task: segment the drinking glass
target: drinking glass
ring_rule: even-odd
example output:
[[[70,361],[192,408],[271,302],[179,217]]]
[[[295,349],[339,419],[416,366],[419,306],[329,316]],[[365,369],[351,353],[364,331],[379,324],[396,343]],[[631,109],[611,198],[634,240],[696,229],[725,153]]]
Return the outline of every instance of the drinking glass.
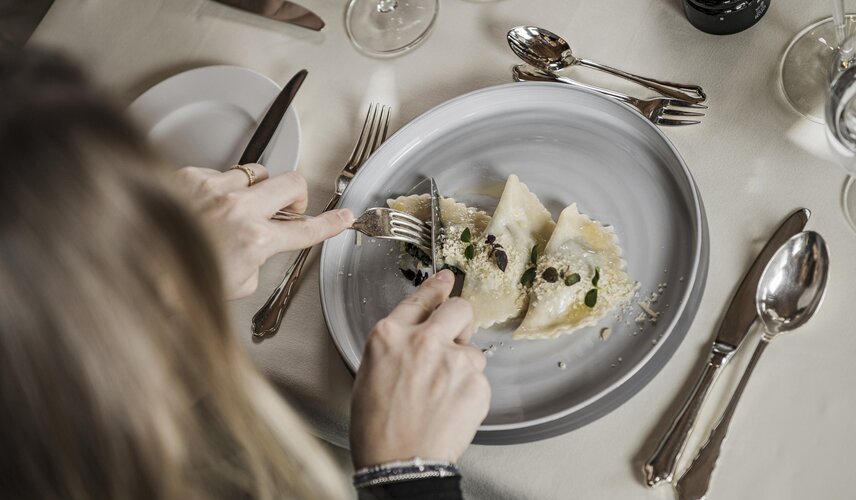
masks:
[[[376,57],[385,57],[397,55],[411,49],[426,38],[434,24],[439,8],[439,0],[351,0],[347,7],[345,19],[347,34],[354,45],[363,52]]]
[[[781,83],[785,96],[794,109],[807,118],[818,123],[823,123],[825,114],[824,110],[830,82],[836,74],[846,68],[853,59],[853,41],[849,36],[856,24],[856,16],[844,14],[844,0],[832,0],[834,14],[832,18],[822,20],[803,29],[792,41],[786,50],[781,63]]]
[[[826,120],[826,134],[831,150],[838,161],[850,175],[845,184],[842,195],[842,206],[845,217],[852,229],[856,232],[856,181],[856,151],[856,64],[839,74],[835,79],[829,92],[825,108]]]

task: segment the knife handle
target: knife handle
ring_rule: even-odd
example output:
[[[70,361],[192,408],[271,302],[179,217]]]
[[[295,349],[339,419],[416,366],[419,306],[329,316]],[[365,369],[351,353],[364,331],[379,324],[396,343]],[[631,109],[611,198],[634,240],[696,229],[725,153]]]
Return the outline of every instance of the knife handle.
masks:
[[[677,460],[684,447],[704,401],[719,373],[734,353],[734,349],[714,343],[709,360],[687,399],[676,416],[667,432],[643,467],[647,485],[651,488],[662,481],[672,482],[674,476]]]
[[[700,500],[704,499],[709,489],[711,478],[721,452],[721,447],[726,438],[730,423],[742,394],[757,363],[768,344],[770,339],[765,334],[758,344],[727,406],[720,419],[711,432],[707,441],[702,447],[688,468],[677,482],[676,489],[679,500]]]

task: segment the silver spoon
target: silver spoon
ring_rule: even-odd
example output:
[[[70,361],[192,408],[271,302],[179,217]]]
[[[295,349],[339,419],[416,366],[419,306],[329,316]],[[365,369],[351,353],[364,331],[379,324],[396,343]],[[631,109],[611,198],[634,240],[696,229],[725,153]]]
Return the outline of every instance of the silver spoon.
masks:
[[[734,411],[751,374],[761,355],[771,340],[780,334],[797,328],[810,319],[822,301],[826,285],[829,259],[826,244],[817,232],[805,231],[790,238],[774,255],[766,267],[759,281],[756,297],[757,312],[765,331],[724,413],[695,459],[676,485],[679,500],[696,500],[704,498]]]
[[[704,102],[706,96],[701,87],[694,85],[677,84],[640,76],[629,73],[585,59],[575,57],[567,41],[546,29],[532,26],[521,26],[511,29],[507,34],[507,40],[511,48],[520,59],[539,69],[553,73],[575,65],[585,66],[596,69],[627,79],[666,96],[684,100],[694,103]]]

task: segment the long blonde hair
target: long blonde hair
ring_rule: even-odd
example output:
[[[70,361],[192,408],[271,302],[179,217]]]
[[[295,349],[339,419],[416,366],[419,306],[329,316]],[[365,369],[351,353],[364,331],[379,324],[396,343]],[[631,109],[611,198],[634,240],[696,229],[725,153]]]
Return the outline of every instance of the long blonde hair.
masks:
[[[165,189],[166,170],[119,113],[73,66],[56,55],[34,52],[0,55],[0,365],[0,496],[7,498],[81,499],[338,498],[348,495],[343,478],[291,410],[255,370],[228,327],[216,257],[202,229],[177,198]]]

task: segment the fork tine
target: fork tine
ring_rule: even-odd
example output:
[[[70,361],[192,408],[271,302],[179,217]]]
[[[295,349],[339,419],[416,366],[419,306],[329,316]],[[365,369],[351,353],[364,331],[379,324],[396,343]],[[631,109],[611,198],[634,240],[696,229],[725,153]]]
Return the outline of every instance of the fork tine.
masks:
[[[431,230],[426,224],[420,221],[418,222],[413,222],[409,220],[396,218],[390,218],[390,224],[396,226],[406,227],[411,229],[411,230],[426,234],[430,234]]]
[[[397,235],[392,236],[369,236],[377,239],[399,241],[405,243],[411,244],[420,248],[427,252],[430,252],[430,247],[429,243],[423,240],[407,236]]]
[[[384,117],[387,110],[387,106],[383,105],[380,108],[380,110],[372,143],[369,155],[373,154],[383,141]],[[387,117],[388,120],[388,114]]]
[[[390,221],[391,225],[400,225],[419,232],[427,239],[433,239],[433,236],[430,224],[404,212],[390,211]]]
[[[682,107],[689,108],[704,109],[708,109],[708,106],[701,104],[694,103],[677,99],[665,99],[665,105],[670,106]]]
[[[663,109],[663,115],[680,116],[690,117],[697,116],[695,117],[705,116],[705,114],[703,113],[685,111],[669,108]]]
[[[351,165],[358,164],[358,160],[362,155],[367,141],[364,140],[368,138],[367,134],[370,130],[371,118],[374,112],[375,103],[371,103],[364,122],[360,135],[348,162]]]
[[[422,226],[427,228],[428,224],[420,219],[408,213],[396,210],[389,210],[390,219],[394,220],[398,219],[408,221],[416,225]]]
[[[397,220],[392,220],[390,223],[393,229],[397,229],[399,228],[408,230],[427,238],[431,237],[430,231],[425,229],[423,225],[416,225],[408,222]]]
[[[411,236],[418,239],[423,239],[427,240],[426,235],[418,230],[402,226],[394,225],[390,228],[390,234],[398,235]]]
[[[677,120],[661,118],[657,118],[655,123],[659,125],[672,126],[677,126],[698,124],[702,122],[695,120]]]
[[[380,105],[376,105],[373,109],[369,126],[369,129],[365,147],[361,152],[358,162],[360,164],[364,163],[373,151],[374,145],[376,141],[379,130],[379,116],[382,110]]]
[[[390,230],[391,235],[400,236],[410,237],[422,242],[430,247],[430,238],[424,234],[407,228],[393,226]]]
[[[386,111],[386,117],[384,121],[383,133],[382,134],[381,142],[385,142],[387,138],[387,133],[388,133],[390,117],[391,109],[389,106],[384,106],[384,107]]]

